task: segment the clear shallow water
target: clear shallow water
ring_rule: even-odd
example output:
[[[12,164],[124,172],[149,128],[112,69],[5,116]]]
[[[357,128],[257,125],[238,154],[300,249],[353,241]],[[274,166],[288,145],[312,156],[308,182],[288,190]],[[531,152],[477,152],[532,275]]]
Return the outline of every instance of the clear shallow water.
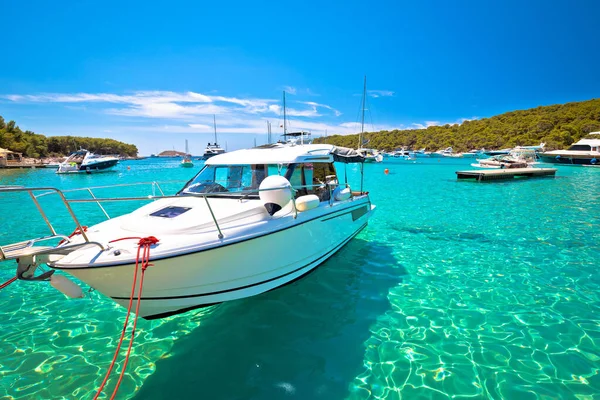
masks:
[[[600,246],[600,169],[561,167],[556,179],[522,180],[500,183],[457,182],[453,171],[469,168],[466,160],[431,160],[421,163],[392,162],[365,166],[365,185],[378,209],[368,228],[314,272],[298,282],[266,294],[158,321],[141,321],[132,358],[119,397],[148,399],[196,397],[215,399],[261,399],[284,398],[310,399],[425,398],[596,398],[600,392],[600,278],[597,272]],[[122,325],[125,311],[93,291],[82,300],[68,300],[46,284],[15,283],[0,293],[0,398],[87,398],[103,379]],[[50,185],[65,188],[126,182],[189,179],[196,169],[181,169],[176,162],[147,160],[121,164],[118,172],[93,176],[57,176],[51,171],[0,171],[0,184]],[[43,222],[13,211],[23,198],[0,199],[0,243],[44,230]],[[94,205],[78,205],[87,225],[102,219]],[[0,282],[15,274],[5,265],[0,270]],[[123,212],[123,205],[112,205],[111,215]],[[149,188],[139,187],[135,194],[149,193]],[[356,171],[349,168],[349,175],[356,182]],[[166,186],[173,192],[180,184]],[[65,222],[65,232],[73,229]]]

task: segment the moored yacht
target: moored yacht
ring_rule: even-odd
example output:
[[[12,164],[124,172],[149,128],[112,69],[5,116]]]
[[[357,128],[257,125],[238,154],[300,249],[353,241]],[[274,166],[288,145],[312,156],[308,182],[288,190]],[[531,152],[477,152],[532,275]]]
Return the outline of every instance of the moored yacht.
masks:
[[[573,144],[566,150],[557,150],[540,153],[539,156],[542,162],[573,165],[600,165],[600,139],[588,139],[584,138]],[[594,132],[589,135],[600,135],[600,132]]]
[[[208,143],[206,147],[202,157],[199,159],[203,160],[207,160],[212,157],[218,155],[226,153],[226,152],[217,142],[216,116],[214,115],[213,114],[214,130],[214,144]]]
[[[155,200],[132,212],[83,229],[72,213],[79,230],[69,237],[55,234],[49,238],[64,238],[56,247],[32,245],[47,237],[0,247],[0,260],[19,259],[17,277],[25,280],[48,279],[53,271],[32,277],[40,262],[74,276],[123,306],[127,306],[133,296],[132,285],[136,276],[140,281],[137,265],[140,238],[145,238],[149,246],[149,265],[145,273],[138,315],[149,319],[158,318],[213,304],[252,296],[285,285],[308,273],[333,255],[364,228],[375,208],[364,190],[351,190],[347,182],[339,182],[334,162],[348,163],[363,162],[363,158],[353,150],[327,145],[288,145],[276,144],[269,147],[235,151],[210,158],[199,173],[174,196],[145,197],[127,200]],[[35,191],[35,188],[7,188],[0,192]],[[116,200],[93,198],[94,202]],[[63,198],[62,192],[54,189]]]
[[[482,159],[478,159],[478,164],[470,164],[473,166],[483,168],[495,168],[499,169],[510,168],[525,168],[533,166],[537,161],[537,157],[534,149],[522,147],[516,147],[510,151],[508,155],[498,155]]]
[[[58,165],[57,174],[72,173],[81,173],[104,172],[109,170],[116,166],[120,158],[113,156],[109,156],[97,155],[84,149],[81,149],[71,154],[67,159]]]

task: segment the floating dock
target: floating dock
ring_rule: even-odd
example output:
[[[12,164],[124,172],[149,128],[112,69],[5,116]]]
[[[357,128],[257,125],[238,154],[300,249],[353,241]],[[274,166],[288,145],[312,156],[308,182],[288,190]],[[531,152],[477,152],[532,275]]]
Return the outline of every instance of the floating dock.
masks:
[[[0,165],[0,170],[5,169],[30,169],[47,168],[46,164],[41,164],[21,163],[8,163],[10,164]]]
[[[536,177],[543,177],[554,176],[557,170],[554,168],[508,168],[504,169],[475,170],[461,171],[457,171],[456,174],[458,179],[474,179],[478,181],[488,181],[512,179],[518,177],[525,177],[529,178]]]

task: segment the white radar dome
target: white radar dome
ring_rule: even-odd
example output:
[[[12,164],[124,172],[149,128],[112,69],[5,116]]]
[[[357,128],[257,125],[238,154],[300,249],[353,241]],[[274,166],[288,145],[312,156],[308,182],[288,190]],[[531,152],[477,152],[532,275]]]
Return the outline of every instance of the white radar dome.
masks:
[[[277,175],[273,175],[265,178],[261,183],[259,187],[259,196],[269,214],[272,215],[280,210],[290,202],[292,195],[292,188],[290,182],[284,177]]]

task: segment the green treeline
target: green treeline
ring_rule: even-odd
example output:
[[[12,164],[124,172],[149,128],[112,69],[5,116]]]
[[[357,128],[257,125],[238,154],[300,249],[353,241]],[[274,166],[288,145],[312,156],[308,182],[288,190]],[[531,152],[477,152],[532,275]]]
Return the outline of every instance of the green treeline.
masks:
[[[131,156],[136,156],[138,151],[137,146],[110,139],[69,136],[55,136],[49,137],[29,131],[23,131],[16,125],[15,121],[5,122],[4,118],[0,116],[0,148],[4,148],[21,153],[26,157],[39,158],[50,156],[62,156],[67,155],[81,147],[98,154],[115,154]]]
[[[600,131],[600,98],[587,101],[567,103],[562,105],[542,106],[532,109],[509,112],[489,118],[467,121],[459,124],[429,127],[425,129],[396,130],[365,133],[364,138],[370,140],[366,147],[384,150],[390,150],[404,146],[415,149],[425,148],[432,151],[452,146],[456,152],[482,148],[491,149],[511,148],[520,145],[536,145],[546,142],[546,149],[563,149],[591,132]],[[358,144],[358,135],[335,135],[317,139],[316,143],[327,143],[347,147],[356,148]]]

